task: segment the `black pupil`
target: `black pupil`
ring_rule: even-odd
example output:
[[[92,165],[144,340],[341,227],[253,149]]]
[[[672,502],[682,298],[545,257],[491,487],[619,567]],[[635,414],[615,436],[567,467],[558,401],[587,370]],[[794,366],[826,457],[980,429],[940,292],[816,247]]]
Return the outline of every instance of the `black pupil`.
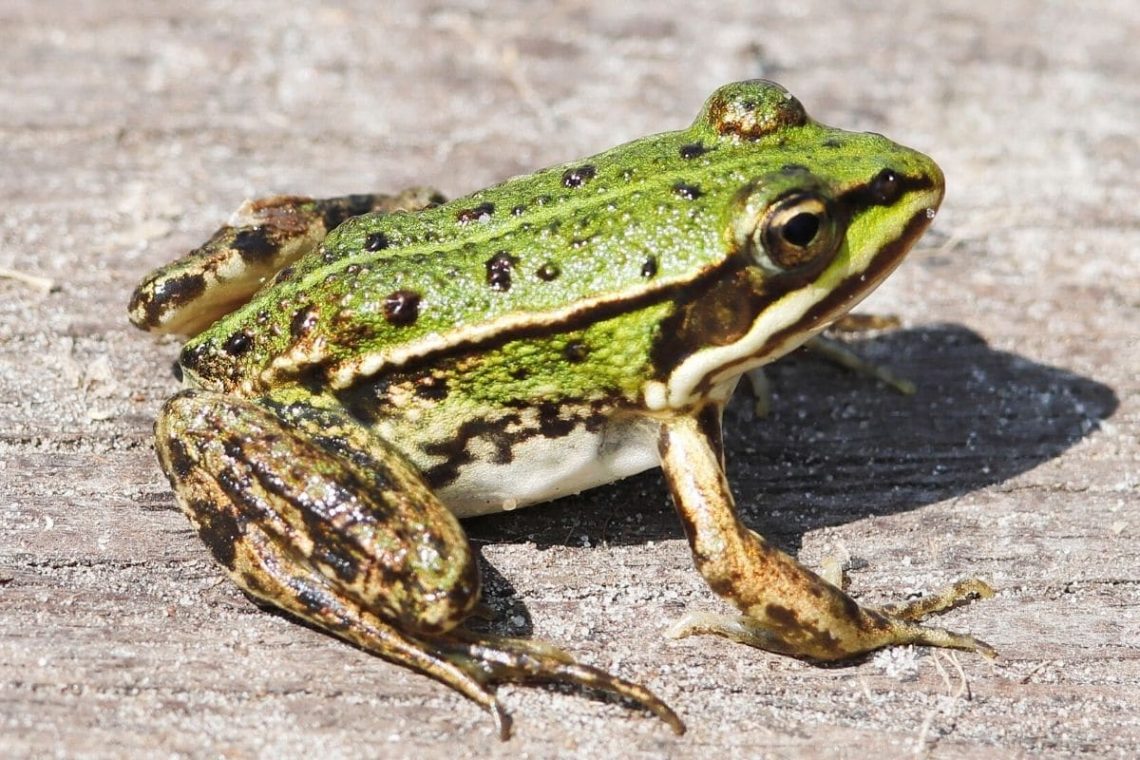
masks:
[[[811,243],[819,230],[820,222],[818,215],[806,212],[802,212],[794,216],[784,224],[782,232],[784,239],[793,246],[804,247]]]

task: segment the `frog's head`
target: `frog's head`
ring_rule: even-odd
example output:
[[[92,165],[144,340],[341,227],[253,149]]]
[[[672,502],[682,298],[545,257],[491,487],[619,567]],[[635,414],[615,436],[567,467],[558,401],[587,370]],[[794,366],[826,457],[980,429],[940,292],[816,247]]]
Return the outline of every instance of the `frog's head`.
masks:
[[[719,150],[737,157],[746,181],[735,188],[724,208],[721,228],[729,255],[726,274],[689,303],[673,340],[694,350],[679,358],[669,376],[666,406],[682,408],[731,384],[742,372],[769,362],[794,349],[857,304],[893,270],[931,222],[944,194],[944,176],[927,156],[894,143],[877,134],[844,132],[811,121],[798,101],[777,85],[760,80],[724,86],[710,97],[692,129],[707,144],[715,140]]]

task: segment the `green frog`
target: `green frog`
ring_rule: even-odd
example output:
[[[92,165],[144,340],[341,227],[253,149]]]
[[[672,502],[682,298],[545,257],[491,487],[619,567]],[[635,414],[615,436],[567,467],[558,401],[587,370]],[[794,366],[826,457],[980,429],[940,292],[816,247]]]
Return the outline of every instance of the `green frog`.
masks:
[[[680,717],[646,687],[585,664],[552,644],[473,631],[464,622],[480,609],[480,576],[459,518],[537,504],[661,466],[701,576],[739,614],[691,616],[675,632],[717,634],[770,651],[817,661],[841,660],[892,644],[917,644],[994,653],[977,638],[921,624],[923,617],[992,591],[975,579],[909,604],[870,609],[848,597],[836,572],[814,573],[747,527],[738,517],[724,467],[720,416],[739,380],[808,341],[852,308],[893,270],[930,223],[943,196],[944,178],[933,160],[876,134],[846,132],[816,123],[786,90],[768,81],[744,81],[716,89],[688,129],[646,137],[588,158],[518,177],[451,202],[429,189],[318,200],[281,196],[249,202],[202,247],[151,274],[133,294],[129,317],[141,329],[191,335],[179,359],[184,389],[164,403],[155,426],[157,453],[181,508],[227,574],[248,594],[370,652],[435,678],[489,710],[505,738],[510,724],[493,688],[501,682],[556,681],[602,690],[641,704],[681,734]]]

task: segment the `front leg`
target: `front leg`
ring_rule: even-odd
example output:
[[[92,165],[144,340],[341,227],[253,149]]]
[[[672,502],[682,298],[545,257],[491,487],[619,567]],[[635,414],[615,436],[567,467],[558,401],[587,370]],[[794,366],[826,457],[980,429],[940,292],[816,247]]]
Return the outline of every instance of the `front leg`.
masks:
[[[663,423],[658,446],[664,471],[686,531],[697,568],[715,593],[735,605],[744,614],[736,617],[701,615],[683,622],[674,635],[713,633],[774,652],[823,661],[839,660],[893,644],[915,644],[978,651],[987,656],[996,655],[990,646],[972,637],[912,622],[928,613],[943,610],[968,597],[993,595],[988,586],[978,580],[960,584],[918,607],[872,609],[861,606],[839,588],[820,577],[746,527],[738,518],[723,467],[721,452],[720,409],[711,404],[695,415],[675,418]]]

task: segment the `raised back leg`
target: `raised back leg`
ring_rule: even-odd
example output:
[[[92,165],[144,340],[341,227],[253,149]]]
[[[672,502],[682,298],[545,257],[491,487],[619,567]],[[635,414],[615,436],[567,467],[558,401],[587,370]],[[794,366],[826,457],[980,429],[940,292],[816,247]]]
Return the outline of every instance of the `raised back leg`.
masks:
[[[249,594],[377,655],[438,679],[491,711],[504,737],[509,725],[491,686],[500,682],[559,681],[609,692],[648,708],[679,734],[685,729],[676,714],[646,688],[577,661],[567,653],[548,644],[470,632],[462,624],[477,607],[480,594],[478,568],[460,524],[423,481],[418,471],[394,448],[360,426],[330,400],[296,404],[267,398],[252,400],[189,389],[167,401],[156,424],[156,448],[181,507],[230,578]]]
[[[322,199],[293,196],[275,196],[245,202],[226,225],[217,230],[206,243],[173,262],[152,272],[135,290],[128,308],[133,325],[153,332],[195,334],[248,300],[266,280],[316,248],[331,230],[350,217],[373,212],[415,211],[443,201],[443,196],[429,188],[412,188],[396,194],[361,194]]]

